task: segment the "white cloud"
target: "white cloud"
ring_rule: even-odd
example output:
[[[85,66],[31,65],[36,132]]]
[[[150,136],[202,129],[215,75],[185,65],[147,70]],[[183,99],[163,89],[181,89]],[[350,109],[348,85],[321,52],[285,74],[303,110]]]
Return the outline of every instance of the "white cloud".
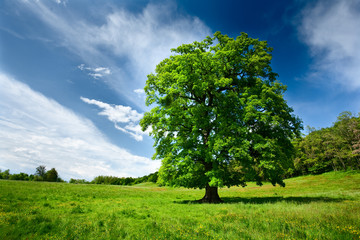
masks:
[[[334,83],[349,90],[356,90],[360,88],[360,48],[357,46],[360,41],[360,3],[356,0],[318,0],[315,5],[309,5],[303,12],[301,25],[299,26],[299,30],[302,35],[303,41],[308,44],[316,61],[312,74],[309,77],[313,79],[324,79],[325,84]]]
[[[101,175],[126,176],[142,176],[154,171],[159,167],[160,163],[141,156],[134,155],[123,149],[111,143],[107,139],[93,124],[90,120],[79,116],[55,101],[47,98],[43,95],[30,89],[27,85],[0,73],[0,169],[4,170],[8,168],[15,172],[21,171],[30,173],[35,172],[35,168],[40,165],[45,165],[49,168],[55,167],[63,178],[82,178],[91,179],[96,176]],[[137,114],[130,111],[128,115],[124,115],[129,121],[140,118]],[[114,114],[114,118],[119,120],[122,116]]]
[[[128,134],[132,137],[137,141],[141,141],[143,140],[143,136],[141,135],[145,134],[141,131],[141,127],[138,125],[135,126],[131,124],[130,125],[126,125],[124,128],[119,126],[117,125],[119,124],[115,124],[115,128],[123,132]],[[140,128],[140,131],[137,129]],[[137,127],[138,126],[140,127]]]
[[[57,4],[61,4],[65,6],[66,6],[67,0],[54,0]]]
[[[143,141],[143,135],[148,135],[150,130],[143,132],[140,127],[138,123],[143,116],[144,115],[139,113],[128,106],[116,105],[112,105],[96,100],[81,97],[81,100],[86,103],[95,105],[104,110],[98,113],[101,115],[106,116],[109,120],[115,124],[115,128],[123,132],[128,134],[138,141]],[[122,128],[119,124],[125,125]]]
[[[135,89],[134,91],[135,93],[140,95],[145,94],[145,93],[144,89]]]
[[[170,49],[178,46],[186,42],[190,42],[201,39],[209,33],[209,29],[197,18],[187,17],[181,16],[175,13],[176,7],[172,5],[155,5],[149,4],[141,14],[136,15],[132,13],[122,10],[107,15],[106,20],[106,24],[97,29],[98,34],[97,38],[93,39],[95,44],[102,44],[113,50],[118,56],[127,56],[133,66],[140,66],[139,72],[143,79],[151,72],[154,71],[155,67],[159,62],[170,54]],[[179,18],[173,18],[177,15]]]
[[[113,75],[105,82],[122,95],[143,109],[145,103],[131,91],[145,85],[146,75],[154,71],[156,64],[170,55],[170,49],[185,43],[202,40],[206,36],[211,34],[210,29],[196,17],[182,15],[177,12],[176,5],[171,3],[149,4],[140,13],[135,13],[122,9],[112,8],[109,12],[109,8],[103,8],[99,5],[96,13],[100,14],[95,18],[103,20],[96,24],[78,16],[82,14],[76,14],[68,9],[54,9],[49,7],[46,2],[38,1],[39,2],[29,1],[24,5],[47,25],[53,32],[54,42],[61,45],[77,55],[89,66],[109,66]],[[94,72],[92,77],[100,77],[98,72]]]
[[[95,67],[97,68],[86,67],[85,64],[82,64],[77,67],[82,71],[85,71],[89,73],[87,74],[95,79],[103,78],[104,77],[111,74],[111,70],[109,68],[103,67]]]

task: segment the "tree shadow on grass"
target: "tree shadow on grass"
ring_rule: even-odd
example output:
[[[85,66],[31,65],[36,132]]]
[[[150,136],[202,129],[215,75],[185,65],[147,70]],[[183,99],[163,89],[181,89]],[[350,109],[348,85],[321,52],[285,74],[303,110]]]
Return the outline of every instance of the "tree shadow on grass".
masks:
[[[291,197],[273,196],[275,197],[269,196],[271,197],[252,197],[248,198],[236,197],[222,197],[221,199],[223,200],[222,204],[234,204],[238,203],[249,204],[265,204],[283,202],[293,203],[300,204],[307,204],[315,202],[341,202],[347,199],[340,198],[318,197]],[[200,204],[200,202],[195,200],[184,200],[182,201],[174,201],[174,203],[181,204]]]

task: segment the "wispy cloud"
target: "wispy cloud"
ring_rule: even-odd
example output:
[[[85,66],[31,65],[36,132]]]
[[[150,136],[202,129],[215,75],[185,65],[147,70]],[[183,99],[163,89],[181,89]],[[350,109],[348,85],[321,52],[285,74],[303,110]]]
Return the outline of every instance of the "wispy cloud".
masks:
[[[24,5],[38,18],[49,27],[55,44],[61,45],[81,58],[86,66],[106,66],[110,68],[112,73],[111,78],[108,77],[106,83],[118,92],[140,107],[144,107],[144,102],[139,103],[139,99],[133,90],[145,85],[146,75],[154,71],[155,67],[161,60],[170,55],[170,49],[185,43],[201,40],[210,33],[210,29],[198,18],[179,14],[176,5],[172,3],[149,4],[140,12],[135,13],[121,9],[98,6],[96,18],[102,20],[95,23],[90,20],[79,17],[83,15],[51,7],[47,2],[39,1],[27,1]],[[94,72],[93,77],[99,76]]]
[[[111,74],[111,70],[109,68],[105,67],[95,67],[97,68],[86,67],[85,64],[82,64],[77,67],[82,71],[83,71],[87,72],[89,76],[93,77],[95,79],[103,78],[103,77]]]
[[[112,105],[96,100],[90,99],[83,97],[80,99],[86,103],[96,105],[103,110],[98,114],[101,115],[106,116],[109,120],[115,124],[115,128],[123,132],[128,134],[138,141],[143,141],[143,135],[148,135],[150,131],[143,132],[139,125],[139,121],[144,115],[139,113],[128,106],[116,105]]]
[[[25,38],[20,34],[8,28],[2,27],[0,25],[0,31],[4,31],[8,33],[9,34],[10,34],[19,39],[24,40]]]
[[[37,166],[42,165],[56,168],[61,176],[66,179],[73,178],[84,178],[91,179],[98,175],[131,176],[142,176],[154,171],[159,167],[160,163],[147,158],[131,154],[126,150],[118,147],[109,142],[105,136],[97,129],[91,121],[78,115],[56,102],[33,90],[26,85],[0,72],[0,169],[10,169],[15,172],[33,172]],[[105,113],[120,122],[125,120],[129,122],[139,119],[140,114],[130,110],[123,115],[116,114],[110,110]]]
[[[327,84],[331,83],[343,87],[348,90],[358,90],[360,87],[360,48],[357,46],[360,41],[360,3],[356,0],[319,0],[314,4],[309,5],[303,12],[302,21],[299,30],[302,36],[303,41],[311,47],[311,52],[315,59],[315,64],[309,77],[312,80],[322,80]]]

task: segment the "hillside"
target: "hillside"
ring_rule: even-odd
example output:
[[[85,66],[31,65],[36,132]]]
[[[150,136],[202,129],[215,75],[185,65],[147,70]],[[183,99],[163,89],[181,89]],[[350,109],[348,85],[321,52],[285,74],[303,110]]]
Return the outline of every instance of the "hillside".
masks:
[[[360,239],[360,172],[331,172],[320,175],[299,177],[286,180],[286,188],[274,187],[268,184],[259,187],[251,183],[245,188],[236,187],[220,189],[219,194],[226,203],[214,205],[194,203],[194,200],[202,198],[203,190],[158,187],[153,184],[141,184],[133,186],[88,185],[59,183],[0,180],[0,239]]]

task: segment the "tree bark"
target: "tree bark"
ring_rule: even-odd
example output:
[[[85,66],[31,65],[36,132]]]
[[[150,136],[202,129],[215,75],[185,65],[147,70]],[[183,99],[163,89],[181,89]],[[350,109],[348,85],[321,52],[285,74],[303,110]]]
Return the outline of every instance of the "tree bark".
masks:
[[[210,187],[208,183],[206,186],[205,196],[201,199],[200,198],[199,202],[204,203],[219,203],[223,202],[220,198],[218,194],[218,187]]]

